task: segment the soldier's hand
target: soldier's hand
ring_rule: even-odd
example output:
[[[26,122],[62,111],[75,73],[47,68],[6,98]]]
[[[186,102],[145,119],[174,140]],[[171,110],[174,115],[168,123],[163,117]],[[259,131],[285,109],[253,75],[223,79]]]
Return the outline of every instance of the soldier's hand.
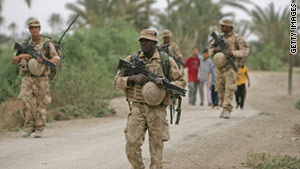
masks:
[[[43,63],[43,60],[41,58],[37,58],[37,59],[39,63]]]
[[[20,54],[19,57],[21,57],[23,59],[28,60],[32,58],[33,57],[29,54]]]
[[[221,52],[221,49],[219,47],[215,47],[213,51],[215,53]]]
[[[135,83],[143,85],[144,84],[149,81],[149,78],[146,76],[142,74],[137,74],[139,75],[135,75],[129,76],[128,81],[131,82],[135,82]]]
[[[163,85],[163,82],[164,78],[156,78],[155,81],[156,84],[159,85]]]
[[[233,54],[231,50],[228,50],[226,53],[227,56],[232,56]]]
[[[61,62],[57,59],[54,58],[49,61],[55,64],[55,65],[59,65],[60,63]]]
[[[165,78],[157,78],[156,77],[155,82],[158,86],[158,87],[163,88],[164,84],[163,86],[163,80],[165,80]]]

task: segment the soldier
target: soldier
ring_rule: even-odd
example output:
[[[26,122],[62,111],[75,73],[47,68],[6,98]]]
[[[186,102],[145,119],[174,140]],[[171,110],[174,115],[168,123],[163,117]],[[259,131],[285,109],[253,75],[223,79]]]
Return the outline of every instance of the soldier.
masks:
[[[171,36],[172,38],[171,32],[169,30],[165,29],[162,34],[163,43],[162,41],[159,45],[161,47],[162,47],[168,44],[171,45],[168,47],[168,51],[177,59],[175,60],[182,61],[183,57],[178,46],[175,42],[171,41]],[[179,66],[180,66],[178,62],[177,64]]]
[[[20,53],[20,51],[16,51],[13,57],[12,62],[14,64],[19,64],[20,74],[24,75],[20,89],[20,93],[18,97],[21,101],[21,112],[25,118],[25,128],[23,132],[23,137],[29,137],[31,133],[35,131],[35,138],[40,138],[45,127],[46,117],[46,113],[47,105],[51,103],[51,96],[49,88],[49,76],[51,73],[50,67],[46,66],[40,58],[36,59],[29,54]],[[44,58],[57,65],[61,64],[60,63],[60,59],[55,48],[54,44],[48,41],[47,38],[40,35],[41,26],[38,20],[33,19],[28,22],[28,26],[31,36],[29,39],[25,40],[22,44],[23,45],[30,43],[34,46],[33,48],[36,52],[41,54]],[[36,106],[36,112],[34,116],[33,109]]]
[[[127,157],[133,169],[144,169],[141,147],[144,141],[145,133],[148,129],[149,137],[149,143],[151,159],[150,169],[163,169],[163,149],[164,141],[168,141],[170,137],[168,127],[168,123],[166,119],[166,106],[172,104],[171,94],[167,92],[161,87],[162,83],[162,79],[165,78],[169,79],[171,83],[184,88],[186,84],[174,60],[163,52],[156,49],[157,37],[157,33],[153,30],[149,29],[145,29],[141,31],[139,39],[141,50],[133,55],[130,55],[125,59],[132,62],[133,58],[139,58],[145,61],[147,70],[162,76],[163,78],[157,78],[156,83],[150,82],[148,78],[142,74],[126,76],[123,71],[119,70],[114,79],[114,88],[120,89],[124,89],[126,98],[129,104],[130,112],[125,130],[124,129],[126,140],[126,151]],[[169,74],[168,78],[164,73],[165,68],[163,64],[165,60],[163,56],[168,57]]]
[[[249,52],[249,48],[247,43],[244,38],[237,34],[233,31],[234,25],[233,21],[229,19],[225,19],[220,22],[221,29],[224,34],[221,35],[225,40],[228,47],[227,53],[223,54],[218,46],[214,48],[214,40],[210,43],[209,48],[209,55],[213,57],[213,61],[216,67],[215,72],[215,89],[219,95],[220,106],[223,107],[222,114],[221,112],[220,118],[229,118],[233,108],[232,104],[234,93],[236,89],[237,74],[229,64],[226,59],[225,56],[231,57],[236,66],[239,62],[243,62],[245,58]]]

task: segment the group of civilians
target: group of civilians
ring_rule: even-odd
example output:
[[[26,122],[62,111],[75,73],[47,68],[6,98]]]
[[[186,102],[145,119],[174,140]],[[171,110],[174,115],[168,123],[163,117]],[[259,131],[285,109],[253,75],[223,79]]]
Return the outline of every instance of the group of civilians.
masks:
[[[206,92],[206,100],[207,105],[218,109],[219,107],[218,93],[215,90],[215,76],[214,72],[215,66],[213,63],[211,58],[209,58],[208,49],[204,49],[201,54],[197,48],[193,48],[192,53],[185,61],[185,66],[182,68],[188,68],[188,90],[189,104],[194,106],[196,103],[196,97],[198,88],[199,88],[200,102],[200,106],[204,105],[205,98],[204,97]],[[241,107],[239,108],[243,109],[246,95],[246,82],[248,82],[248,87],[250,87],[250,80],[248,70],[248,68],[242,64],[238,65],[237,88],[236,93],[235,91],[236,103],[237,103],[236,108]],[[181,72],[184,74],[184,71]]]

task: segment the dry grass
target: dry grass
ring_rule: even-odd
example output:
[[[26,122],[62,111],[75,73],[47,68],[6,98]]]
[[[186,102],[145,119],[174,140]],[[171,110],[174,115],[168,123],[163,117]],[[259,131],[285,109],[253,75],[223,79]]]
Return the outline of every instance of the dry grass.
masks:
[[[0,103],[0,130],[2,130],[2,131],[14,129],[22,127],[24,122],[24,119],[19,110],[20,110],[20,102],[15,100],[9,100],[5,102],[4,101],[1,105]]]

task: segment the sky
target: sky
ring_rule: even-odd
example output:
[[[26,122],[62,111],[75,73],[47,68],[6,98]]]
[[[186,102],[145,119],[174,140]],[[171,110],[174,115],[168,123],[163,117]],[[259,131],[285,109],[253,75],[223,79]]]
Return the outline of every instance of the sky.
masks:
[[[28,30],[25,23],[29,17],[34,17],[39,19],[42,26],[42,32],[51,32],[51,27],[49,26],[47,21],[52,13],[57,13],[61,15],[65,23],[72,12],[65,7],[67,3],[76,3],[77,0],[33,0],[30,9],[27,5],[24,0],[3,0],[3,6],[2,15],[5,19],[4,23],[4,27],[1,28],[0,31],[5,33],[9,35],[11,34],[8,29],[8,25],[13,22],[17,24],[17,33],[20,34],[23,32]],[[279,11],[283,7],[288,6],[291,0],[251,0],[256,4],[262,7],[262,8],[266,7],[269,3],[274,2],[275,8]],[[250,20],[249,16],[247,16],[243,11],[233,8],[227,7],[223,8],[223,12],[232,12],[236,15],[234,19],[239,20],[243,19]],[[153,8],[164,10],[167,6],[167,0],[158,0],[153,6]],[[213,0],[217,2],[219,0]],[[251,9],[250,6],[247,8]],[[64,26],[67,27],[67,25]]]

